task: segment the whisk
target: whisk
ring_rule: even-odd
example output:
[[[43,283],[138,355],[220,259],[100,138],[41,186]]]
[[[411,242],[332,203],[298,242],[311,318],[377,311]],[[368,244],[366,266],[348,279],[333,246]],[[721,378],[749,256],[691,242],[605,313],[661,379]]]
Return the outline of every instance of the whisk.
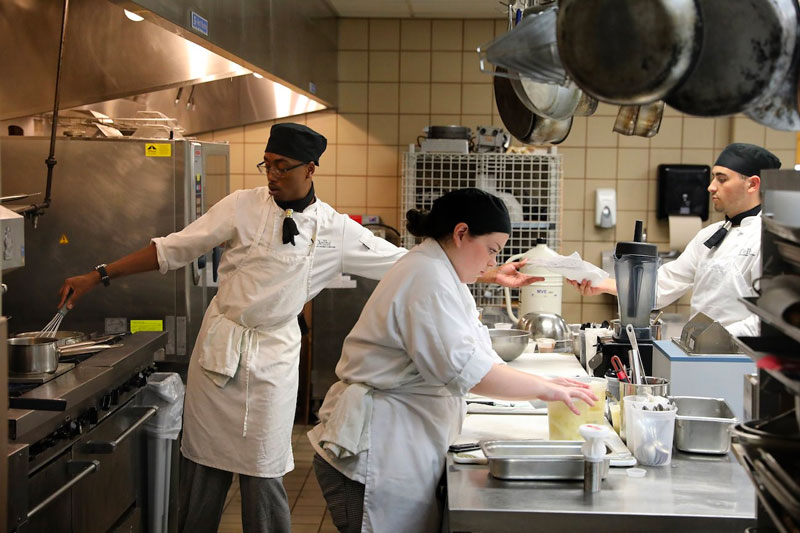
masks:
[[[44,337],[55,337],[63,319],[69,310],[65,301],[65,304],[61,307],[55,315],[42,330],[40,330],[39,336]],[[68,301],[74,290],[70,288],[66,300]]]

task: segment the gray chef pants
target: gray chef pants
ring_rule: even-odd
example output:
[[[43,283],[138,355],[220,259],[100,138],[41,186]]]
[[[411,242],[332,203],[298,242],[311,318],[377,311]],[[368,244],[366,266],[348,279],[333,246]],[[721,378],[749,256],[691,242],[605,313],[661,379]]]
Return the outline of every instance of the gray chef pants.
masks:
[[[232,482],[232,473],[198,464],[181,456],[179,507],[179,531],[191,533],[213,533],[217,531],[221,518],[227,493]],[[275,478],[265,478],[248,476],[239,474],[239,480],[242,504],[242,523],[244,533],[289,533],[291,529],[290,508],[281,477]]]
[[[365,485],[359,482],[349,479],[324,460],[319,454],[315,454],[313,460],[315,475],[320,486],[333,522],[339,531],[343,533],[357,533],[361,531]]]

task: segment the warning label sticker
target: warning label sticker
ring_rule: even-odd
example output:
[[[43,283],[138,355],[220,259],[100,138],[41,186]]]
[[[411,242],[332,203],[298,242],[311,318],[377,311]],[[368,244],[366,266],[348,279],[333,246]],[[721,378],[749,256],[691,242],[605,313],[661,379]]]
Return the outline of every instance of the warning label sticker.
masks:
[[[145,155],[148,157],[171,157],[171,144],[165,143],[145,143]]]

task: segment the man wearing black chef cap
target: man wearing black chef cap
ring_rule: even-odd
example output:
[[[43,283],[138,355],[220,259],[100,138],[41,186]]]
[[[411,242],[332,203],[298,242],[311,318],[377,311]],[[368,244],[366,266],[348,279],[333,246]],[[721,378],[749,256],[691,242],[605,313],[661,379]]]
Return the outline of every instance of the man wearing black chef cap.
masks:
[[[712,169],[711,183],[708,188],[715,210],[725,213],[725,220],[708,226],[700,231],[676,260],[659,267],[656,306],[660,308],[672,303],[692,289],[691,315],[702,312],[723,325],[734,336],[758,335],[758,319],[744,307],[739,298],[753,295],[752,282],[761,275],[761,223],[760,174],[762,170],[780,168],[781,162],[775,155],[763,148],[752,144],[735,143],[729,145],[721,152]],[[609,278],[593,286],[588,282],[568,281],[585,295],[604,293],[616,294],[616,282]]]
[[[263,159],[256,167],[267,179],[266,187],[235,191],[212,206],[205,214],[179,232],[153,239],[149,246],[107,265],[99,265],[90,273],[69,278],[62,284],[60,307],[66,300],[69,307],[89,290],[101,283],[108,287],[114,278],[155,269],[163,273],[183,267],[221,243],[226,247],[219,266],[219,288],[206,311],[189,364],[184,408],[180,486],[180,531],[217,531],[233,472],[239,474],[244,531],[289,532],[290,510],[282,478],[294,468],[291,440],[297,394],[300,335],[297,317],[306,303],[344,272],[378,280],[407,251],[384,240],[314,196],[313,175],[327,144],[325,137],[301,124],[277,124],[272,127]],[[510,287],[526,285],[538,279],[517,272],[517,262],[489,271],[480,281],[497,282]]]

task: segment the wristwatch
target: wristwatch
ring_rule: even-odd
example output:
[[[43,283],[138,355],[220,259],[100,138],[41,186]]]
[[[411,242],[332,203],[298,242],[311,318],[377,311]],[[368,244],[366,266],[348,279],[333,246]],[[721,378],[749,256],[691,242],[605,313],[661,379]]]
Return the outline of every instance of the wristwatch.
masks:
[[[100,264],[94,268],[99,274],[102,282],[104,286],[108,287],[110,284],[110,279],[106,270],[107,264]]]

